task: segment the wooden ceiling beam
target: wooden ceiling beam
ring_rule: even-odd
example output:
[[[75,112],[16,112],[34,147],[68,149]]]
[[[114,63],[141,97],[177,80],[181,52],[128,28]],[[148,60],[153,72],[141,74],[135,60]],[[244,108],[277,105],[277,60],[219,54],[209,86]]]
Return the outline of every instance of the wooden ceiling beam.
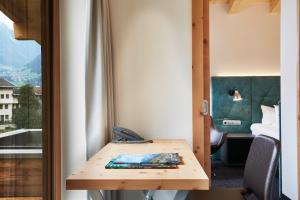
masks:
[[[14,23],[14,28],[15,38],[18,40],[34,40],[39,43],[41,43],[41,1],[39,0],[31,0],[29,1],[25,1],[26,3],[23,9],[26,14],[25,21],[20,23]]]
[[[227,3],[229,1],[227,0],[210,0],[210,3],[214,3],[212,4],[219,3]]]
[[[280,11],[280,0],[271,0],[270,4],[271,4],[270,8],[270,12],[273,13],[279,13]]]
[[[228,1],[229,7],[228,13],[230,14],[234,14],[239,12],[241,8],[243,3],[248,0],[230,0]]]
[[[14,31],[15,39],[20,40],[34,40],[38,42],[39,43],[41,43],[41,1],[39,0],[29,0],[31,1],[23,0],[0,0],[0,10],[8,17],[14,22]]]
[[[209,0],[210,3],[228,3],[229,0]]]
[[[24,21],[25,17],[25,13],[20,8],[20,6],[16,6],[18,3],[18,5],[26,3],[24,2],[26,1],[14,0],[0,0],[0,10],[9,18],[13,21],[17,23],[20,22]]]
[[[280,0],[210,0],[210,3],[214,4],[219,3],[228,4],[229,10],[228,8],[228,12],[229,14],[233,14],[237,13],[246,8],[253,5],[262,3],[266,3],[270,4],[270,12],[273,13],[279,13],[280,11]]]

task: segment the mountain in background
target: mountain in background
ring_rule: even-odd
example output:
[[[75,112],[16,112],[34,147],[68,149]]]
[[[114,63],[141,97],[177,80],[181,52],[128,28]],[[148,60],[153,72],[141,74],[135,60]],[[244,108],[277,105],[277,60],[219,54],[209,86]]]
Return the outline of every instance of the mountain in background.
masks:
[[[41,86],[41,46],[37,42],[33,41],[29,41],[15,40],[13,30],[12,30],[4,24],[0,22],[0,77],[4,78],[14,84],[19,86],[26,84],[31,84],[35,86]]]
[[[39,44],[37,42],[33,41],[29,41],[15,40],[14,38],[14,34],[13,30],[9,29],[6,25],[0,22],[0,64],[5,65],[11,66],[20,67],[24,66],[25,63],[28,63],[34,59],[41,54],[41,48]]]
[[[32,72],[39,74],[41,74],[41,64],[42,60],[41,59],[41,55],[39,55],[36,57],[31,61],[24,66],[24,67],[29,68],[30,68]]]

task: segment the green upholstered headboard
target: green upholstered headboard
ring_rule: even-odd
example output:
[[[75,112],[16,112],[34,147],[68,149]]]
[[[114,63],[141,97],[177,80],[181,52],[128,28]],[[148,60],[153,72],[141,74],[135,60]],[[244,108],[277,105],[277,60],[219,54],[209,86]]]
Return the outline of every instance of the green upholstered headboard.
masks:
[[[212,87],[212,116],[214,121],[216,125],[219,130],[233,133],[238,132],[249,133],[251,132],[250,127],[252,123],[261,123],[262,115],[260,106],[263,105],[269,106],[278,105],[280,98],[280,76],[271,76],[259,77],[255,77],[212,77],[211,81]],[[233,97],[228,94],[229,90],[234,88],[238,89],[244,100],[235,102],[231,98]],[[223,119],[241,120],[241,126],[227,126],[223,125]]]

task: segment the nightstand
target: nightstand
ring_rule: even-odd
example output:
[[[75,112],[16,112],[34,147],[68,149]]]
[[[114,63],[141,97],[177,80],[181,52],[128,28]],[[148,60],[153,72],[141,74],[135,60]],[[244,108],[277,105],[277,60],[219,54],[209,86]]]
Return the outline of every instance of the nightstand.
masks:
[[[246,162],[247,158],[252,142],[255,137],[255,136],[250,133],[229,133],[228,135],[227,133],[227,138],[223,145],[221,149],[221,159],[226,165],[231,166],[244,166]]]

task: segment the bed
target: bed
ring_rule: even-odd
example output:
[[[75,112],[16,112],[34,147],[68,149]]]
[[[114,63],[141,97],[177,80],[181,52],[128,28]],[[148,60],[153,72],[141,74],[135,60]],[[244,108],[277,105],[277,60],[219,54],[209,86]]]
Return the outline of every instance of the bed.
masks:
[[[261,135],[261,134],[269,136],[279,140],[279,127],[275,125],[270,125],[259,123],[255,123],[253,124],[252,124],[250,128],[252,132],[253,135],[258,136],[256,135]]]

